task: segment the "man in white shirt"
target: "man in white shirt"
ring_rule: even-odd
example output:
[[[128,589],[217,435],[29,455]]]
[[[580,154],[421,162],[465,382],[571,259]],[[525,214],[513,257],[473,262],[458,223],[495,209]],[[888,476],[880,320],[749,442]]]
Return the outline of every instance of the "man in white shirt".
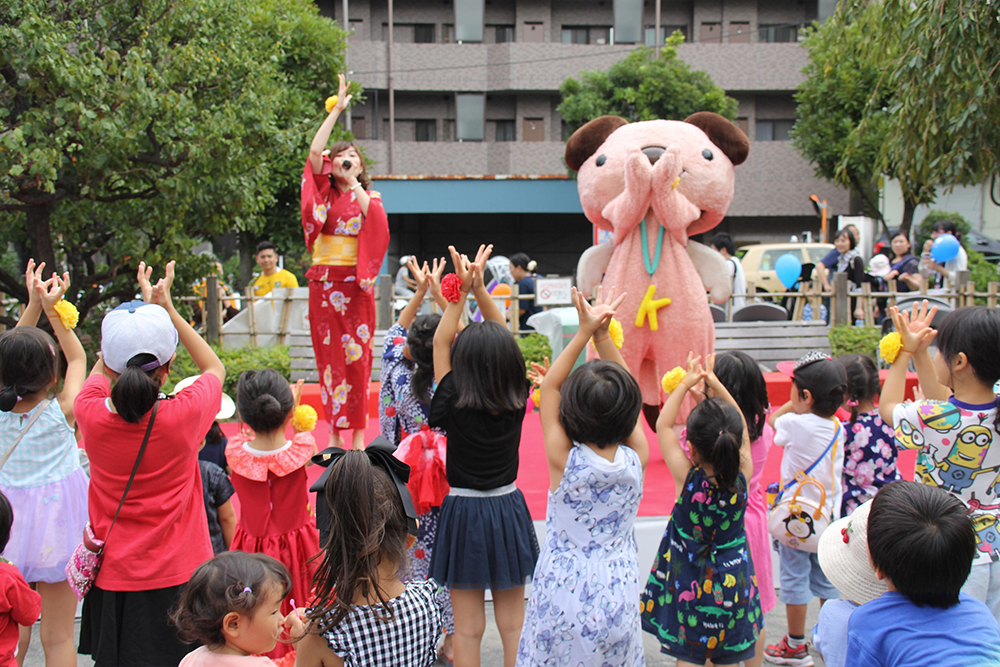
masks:
[[[731,279],[733,296],[731,300],[731,305],[727,303],[727,315],[731,314],[729,309],[736,310],[746,305],[747,299],[745,295],[747,291],[746,278],[739,259],[735,257],[736,248],[733,239],[728,233],[721,232],[714,235],[710,242],[710,246],[725,258],[728,273]]]

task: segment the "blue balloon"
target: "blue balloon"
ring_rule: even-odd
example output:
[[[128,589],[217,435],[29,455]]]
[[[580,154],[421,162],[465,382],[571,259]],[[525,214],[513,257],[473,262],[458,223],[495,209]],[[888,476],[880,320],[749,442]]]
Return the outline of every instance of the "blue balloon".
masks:
[[[795,254],[787,253],[780,256],[775,263],[775,271],[780,282],[789,290],[797,283],[801,276],[802,266],[800,259]]]
[[[955,236],[947,233],[943,233],[935,239],[932,244],[931,254],[933,258],[937,263],[943,264],[958,256],[961,245],[959,241]]]

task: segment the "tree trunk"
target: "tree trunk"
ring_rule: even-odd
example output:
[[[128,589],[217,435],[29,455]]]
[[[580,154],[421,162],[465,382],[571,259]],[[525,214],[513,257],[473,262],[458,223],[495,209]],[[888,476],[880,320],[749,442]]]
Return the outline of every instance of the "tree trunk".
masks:
[[[239,282],[241,293],[251,281],[253,276],[253,269],[255,261],[255,236],[251,231],[245,230],[238,231],[239,249]]]
[[[913,215],[917,204],[914,198],[908,197],[904,193],[903,198],[903,213],[900,227],[903,232],[909,235],[912,224]]]
[[[30,256],[38,264],[42,262],[46,263],[46,275],[58,270],[55,258],[52,242],[50,222],[52,207],[51,203],[31,205],[27,213],[26,230],[28,235]]]

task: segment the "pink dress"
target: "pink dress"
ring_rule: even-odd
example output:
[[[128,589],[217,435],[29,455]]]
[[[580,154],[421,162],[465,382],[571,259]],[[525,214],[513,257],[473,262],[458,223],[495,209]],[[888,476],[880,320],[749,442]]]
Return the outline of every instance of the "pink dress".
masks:
[[[759,593],[762,613],[766,614],[777,602],[773,579],[771,541],[767,526],[767,508],[763,491],[760,484],[769,451],[773,443],[774,432],[771,426],[765,422],[761,437],[751,443],[751,455],[753,466],[753,472],[749,485],[745,527]],[[687,454],[686,428],[681,431],[680,442],[683,449]]]

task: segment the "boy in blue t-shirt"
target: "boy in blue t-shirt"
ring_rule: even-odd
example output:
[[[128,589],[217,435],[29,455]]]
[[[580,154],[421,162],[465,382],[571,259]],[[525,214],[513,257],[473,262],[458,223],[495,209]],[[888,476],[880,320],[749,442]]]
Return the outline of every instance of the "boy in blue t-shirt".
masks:
[[[867,537],[870,557],[877,576],[887,582],[888,592],[855,610],[849,620],[847,653],[849,664],[859,667],[923,667],[927,665],[959,665],[974,667],[1000,664],[1000,626],[985,604],[960,591],[970,572],[976,552],[975,531],[965,506],[954,496],[940,489],[914,482],[900,481],[884,487],[874,498],[869,515]]]

